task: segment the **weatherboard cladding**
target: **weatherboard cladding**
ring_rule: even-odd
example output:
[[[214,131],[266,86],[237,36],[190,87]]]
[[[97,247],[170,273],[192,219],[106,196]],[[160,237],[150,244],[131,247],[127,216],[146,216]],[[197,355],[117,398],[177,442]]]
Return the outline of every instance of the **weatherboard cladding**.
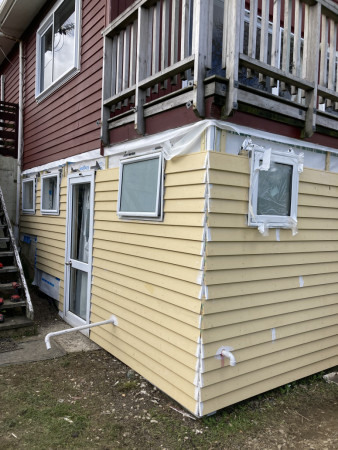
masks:
[[[60,288],[59,307],[62,312],[63,308],[64,280],[65,245],[66,227],[66,207],[67,185],[67,179],[63,177],[60,186],[60,214],[57,216],[45,215],[41,215],[40,209],[41,199],[41,178],[37,180],[36,195],[36,213],[33,215],[28,215],[22,214],[20,220],[20,232],[24,234],[32,235],[37,237],[37,242],[36,267],[44,272],[60,279]]]
[[[333,366],[338,363],[338,303],[337,299],[338,239],[336,231],[338,223],[338,178],[336,174],[307,169],[300,175],[298,219],[299,234],[293,237],[290,230],[280,230],[280,241],[276,241],[276,231],[271,229],[268,237],[260,235],[255,228],[249,229],[246,224],[249,178],[249,162],[247,157],[215,153],[209,153],[209,189],[210,195],[208,221],[210,241],[206,245],[205,281],[208,286],[208,300],[203,300],[202,339],[204,346],[204,354],[201,396],[204,414],[302,377]],[[230,367],[228,359],[223,362],[214,357],[220,346],[233,347],[237,363],[236,367]]]
[[[111,169],[96,173],[94,252],[93,257],[93,276],[91,321],[100,320],[113,313],[119,317],[119,325],[109,334],[104,327],[92,329],[90,336],[93,340],[140,373],[191,411],[195,410],[195,388],[194,383],[197,361],[196,352],[199,338],[201,277],[202,257],[201,252],[204,222],[206,153],[202,152],[189,156],[179,157],[166,162],[165,195],[164,207],[165,213],[163,222],[121,221],[116,214],[116,207],[118,183],[118,169]]]
[[[246,226],[249,179],[249,162],[247,157],[208,152],[209,165],[206,170],[206,153],[202,152],[166,161],[164,221],[158,223],[118,219],[116,212],[118,181],[118,168],[103,170],[96,173],[91,322],[103,320],[113,313],[118,317],[119,325],[110,332],[106,326],[93,329],[89,337],[141,374],[192,412],[204,415],[228,405],[310,374],[338,364],[338,306],[337,295],[338,241],[336,232],[337,220],[338,178],[336,174],[306,168],[300,178],[298,218],[299,233],[293,237],[290,230],[280,230],[280,241],[276,240],[276,230],[270,230],[269,236],[262,236],[257,230]],[[60,216],[40,216],[40,181],[37,186],[36,216],[23,215],[21,232],[37,235],[37,267],[61,279],[61,298],[63,294],[66,197],[66,179],[62,178]],[[214,357],[221,346],[231,346],[237,362],[236,367],[230,367],[227,358],[223,361]],[[201,297],[201,285],[204,281],[208,298]],[[201,336],[203,345],[199,353],[198,341]],[[209,202],[204,200],[209,192]]]

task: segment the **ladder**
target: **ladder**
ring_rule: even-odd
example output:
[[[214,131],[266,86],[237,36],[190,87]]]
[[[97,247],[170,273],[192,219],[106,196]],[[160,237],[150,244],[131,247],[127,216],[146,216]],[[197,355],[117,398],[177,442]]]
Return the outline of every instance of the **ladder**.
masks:
[[[33,308],[22,266],[13,231],[5,203],[2,189],[0,186],[0,335],[12,335],[20,334],[17,329],[34,329],[34,324],[33,320],[34,314]]]

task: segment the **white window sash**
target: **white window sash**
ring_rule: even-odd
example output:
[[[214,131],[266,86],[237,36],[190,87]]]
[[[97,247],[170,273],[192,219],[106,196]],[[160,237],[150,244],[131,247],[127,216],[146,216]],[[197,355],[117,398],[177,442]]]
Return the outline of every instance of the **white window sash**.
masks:
[[[41,214],[46,215],[59,215],[60,193],[60,174],[58,173],[53,173],[51,174],[42,175],[41,178],[41,201],[40,208]],[[54,209],[47,209],[43,208],[44,190],[45,184],[46,186],[45,181],[49,180],[51,178],[56,178],[56,187],[54,195],[55,193],[56,203],[56,208]]]
[[[74,59],[73,66],[66,71],[54,80],[52,80],[51,84],[44,89],[41,87],[41,76],[42,72],[41,63],[41,59],[42,55],[41,50],[41,44],[43,36],[52,24],[53,34],[54,36],[54,15],[56,11],[65,0],[59,0],[41,24],[37,32],[36,39],[36,76],[35,99],[38,102],[44,99],[74,76],[80,71],[80,51],[81,29],[81,0],[75,0],[75,20]],[[52,65],[54,65],[54,46],[53,44],[52,53]]]
[[[35,177],[33,178],[26,178],[22,180],[22,212],[25,214],[35,214],[36,199],[35,190]],[[25,208],[24,205],[25,194],[27,189],[32,189],[32,208]]]
[[[117,206],[117,215],[121,218],[125,218],[134,219],[141,218],[151,220],[163,220],[163,194],[164,172],[164,163],[163,156],[160,152],[154,153],[149,154],[136,157],[132,157],[120,160],[119,175],[118,201]],[[157,157],[159,161],[157,178],[156,197],[156,206],[154,211],[144,212],[146,211],[125,211],[121,209],[121,205],[123,184],[123,169],[125,164],[138,162],[152,159],[156,159]]]
[[[300,156],[291,151],[289,153],[276,151],[272,151],[270,162],[278,163],[292,166],[291,194],[290,209],[290,215],[286,216],[274,215],[258,215],[257,212],[258,190],[258,179],[260,162],[263,159],[264,149],[254,149],[251,162],[250,191],[249,192],[249,202],[248,225],[254,227],[258,227],[262,224],[268,228],[294,228],[297,222],[298,197],[300,162]]]

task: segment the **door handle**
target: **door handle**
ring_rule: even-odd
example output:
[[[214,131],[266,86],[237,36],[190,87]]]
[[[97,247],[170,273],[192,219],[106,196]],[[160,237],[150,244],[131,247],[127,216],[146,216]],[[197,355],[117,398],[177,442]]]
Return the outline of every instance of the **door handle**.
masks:
[[[72,266],[72,262],[70,261],[69,261],[64,264],[71,267]]]

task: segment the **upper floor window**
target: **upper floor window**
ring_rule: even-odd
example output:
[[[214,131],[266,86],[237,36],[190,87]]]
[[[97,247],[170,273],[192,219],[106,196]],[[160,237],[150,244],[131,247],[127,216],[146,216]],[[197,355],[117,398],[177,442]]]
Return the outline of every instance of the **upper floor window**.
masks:
[[[80,0],[60,0],[48,16],[41,25],[37,32],[37,52],[36,75],[36,97],[38,101],[43,98],[53,91],[66,81],[78,71],[80,67],[79,57],[80,51]]]

